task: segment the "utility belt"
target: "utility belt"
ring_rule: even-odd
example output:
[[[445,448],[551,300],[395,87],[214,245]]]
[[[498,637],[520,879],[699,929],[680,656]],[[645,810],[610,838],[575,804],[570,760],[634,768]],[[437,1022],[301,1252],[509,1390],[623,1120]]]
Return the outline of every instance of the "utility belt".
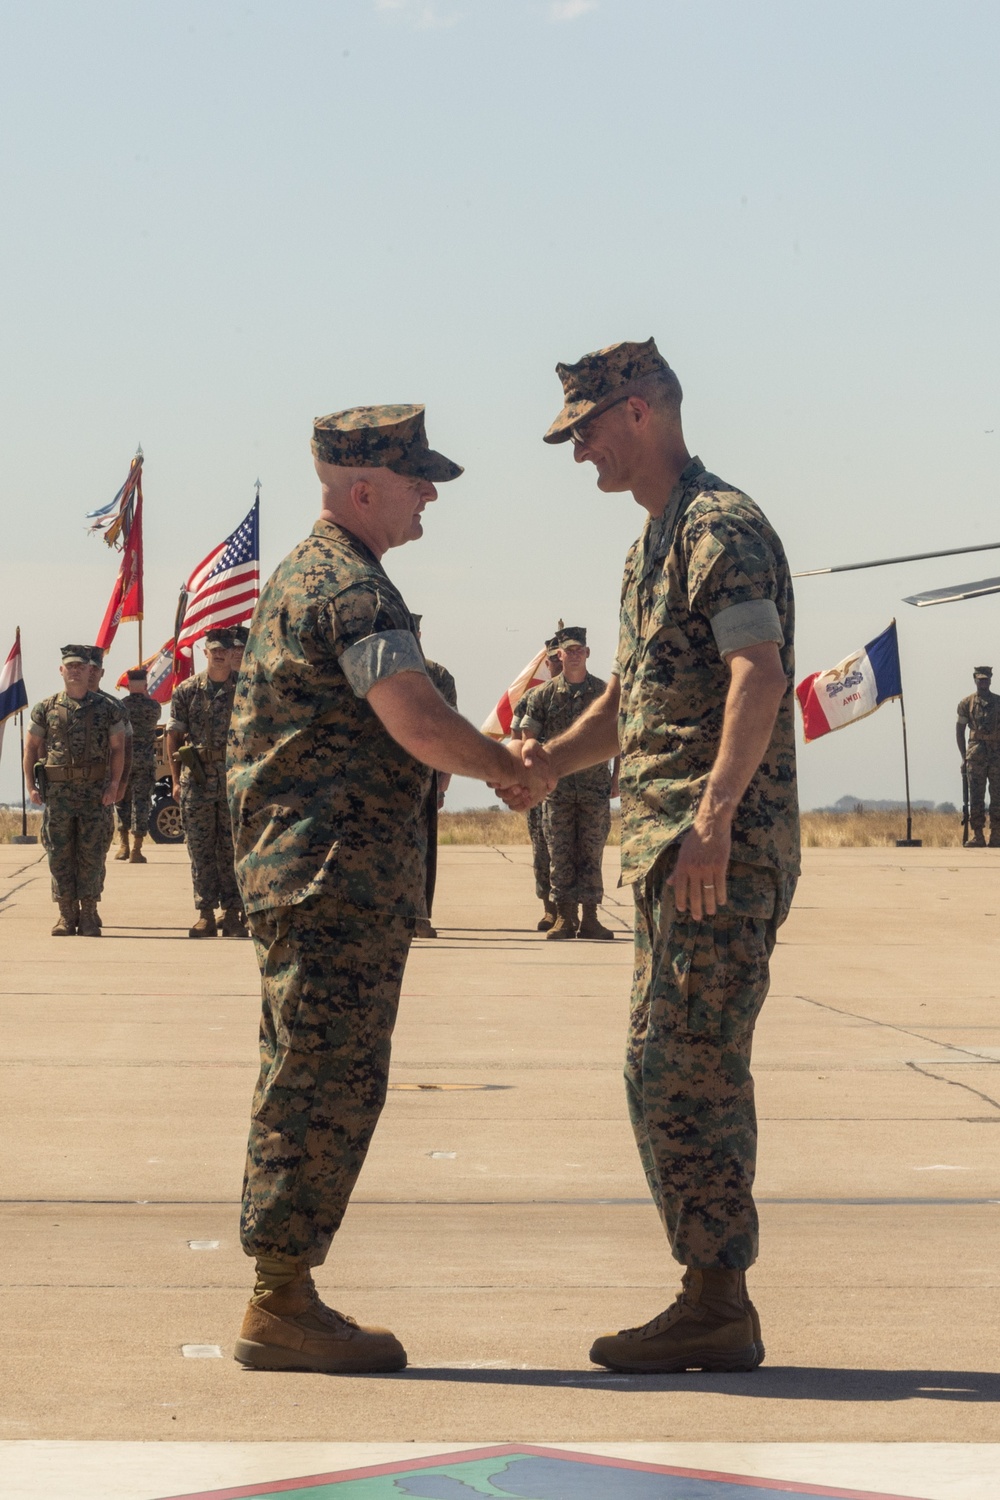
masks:
[[[63,783],[101,783],[107,778],[108,768],[105,763],[92,763],[88,765],[55,766],[46,764],[44,773],[46,782],[51,785]]]
[[[969,744],[982,744],[996,748],[1000,748],[1000,735],[993,735],[987,736],[978,734],[974,732],[970,733]]]
[[[203,766],[220,765],[225,765],[226,753],[225,749],[219,750],[213,750],[200,746],[194,747]]]

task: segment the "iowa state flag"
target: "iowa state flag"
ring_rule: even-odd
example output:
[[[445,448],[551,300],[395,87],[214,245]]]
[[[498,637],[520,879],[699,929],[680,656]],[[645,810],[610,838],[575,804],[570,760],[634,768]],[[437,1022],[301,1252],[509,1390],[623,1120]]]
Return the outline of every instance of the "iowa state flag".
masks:
[[[808,676],[795,689],[801,709],[805,740],[809,742],[871,714],[886,701],[901,696],[902,690],[896,624],[894,620],[883,633],[831,669]]]

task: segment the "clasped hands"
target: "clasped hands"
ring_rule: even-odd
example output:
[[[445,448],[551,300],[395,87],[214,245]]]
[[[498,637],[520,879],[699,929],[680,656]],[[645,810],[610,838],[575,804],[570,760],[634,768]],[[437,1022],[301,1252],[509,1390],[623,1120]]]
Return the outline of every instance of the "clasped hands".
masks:
[[[555,787],[559,778],[552,769],[544,748],[537,740],[524,740],[511,743],[504,747],[511,760],[510,780],[489,783],[499,797],[512,811],[526,811],[541,802]]]

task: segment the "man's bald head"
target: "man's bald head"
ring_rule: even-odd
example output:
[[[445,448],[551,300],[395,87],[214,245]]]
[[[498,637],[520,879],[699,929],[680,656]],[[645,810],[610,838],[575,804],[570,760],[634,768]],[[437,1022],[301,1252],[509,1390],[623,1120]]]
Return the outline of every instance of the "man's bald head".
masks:
[[[419,538],[423,533],[420,517],[425,505],[438,497],[436,487],[430,481],[399,473],[385,467],[362,467],[334,465],[315,457],[314,463],[322,488],[322,517],[342,527],[360,539],[380,558],[391,548]]]

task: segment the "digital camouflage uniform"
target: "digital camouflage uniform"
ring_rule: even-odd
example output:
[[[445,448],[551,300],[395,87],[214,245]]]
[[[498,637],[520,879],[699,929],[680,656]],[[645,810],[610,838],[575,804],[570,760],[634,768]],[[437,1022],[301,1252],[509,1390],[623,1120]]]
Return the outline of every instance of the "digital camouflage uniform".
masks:
[[[127,697],[119,700],[132,730],[132,770],[127,785],[117,804],[117,817],[119,829],[143,837],[147,834],[151,809],[152,792],[155,781],[156,751],[156,731],[162,712],[161,704],[145,694],[130,693]]]
[[[542,805],[544,836],[550,862],[551,895],[557,905],[598,904],[603,900],[602,858],[610,829],[611,768],[606,762],[561,778]],[[589,672],[580,684],[569,683],[564,674],[532,690],[520,720],[523,738],[552,739],[567,730],[606,689],[606,683]]]
[[[966,754],[970,826],[974,833],[982,835],[985,829],[987,786],[989,790],[990,820],[990,840],[995,843],[1000,836],[1000,696],[991,691],[983,698],[977,692],[960,701],[957,712],[958,723],[969,730]],[[997,820],[993,818],[992,809],[995,805],[998,810]]]
[[[437,772],[432,772],[432,780],[420,833],[420,845],[422,853],[422,862],[426,872],[431,839],[437,839],[438,787]],[[453,675],[441,664],[425,659],[426,671],[435,687],[450,707],[457,710],[457,687]],[[430,916],[428,898],[428,889],[433,890],[433,870],[423,885],[423,898],[418,907],[417,917],[429,922]]]
[[[258,604],[242,666],[230,740],[229,787],[236,847],[237,874],[262,975],[261,1069],[253,1102],[242,1210],[242,1242],[246,1253],[320,1265],[341,1221],[385,1099],[391,1038],[401,983],[424,882],[426,845],[421,843],[433,773],[394,742],[365,700],[373,683],[398,671],[426,669],[412,617],[381,565],[363,543],[330,521],[322,519],[271,575]]]
[[[527,824],[532,850],[532,859],[536,893],[539,899],[548,904],[552,899],[550,860],[544,825],[544,805],[539,803],[527,811]],[[531,689],[515,706],[511,723],[511,732],[521,731],[524,714],[529,713],[533,694],[538,689]]]
[[[203,913],[220,907],[227,911],[240,910],[235,874],[232,829],[227,799],[225,757],[237,678],[232,671],[224,682],[214,683],[205,670],[184,681],[173,692],[167,731],[180,734],[197,749],[205,775],[203,785],[192,768],[182,767],[180,778],[180,808],[192,875],[195,904]]]
[[[623,579],[619,652],[622,825],[622,880],[635,886],[636,958],[626,1064],[627,1099],[641,1160],[676,1259],[689,1267],[746,1270],[758,1255],[758,1223],[752,1195],[757,1135],[750,1062],[754,1024],[769,987],[768,963],[777,928],[787,914],[800,866],[792,704],[794,598],[781,542],[754,501],[713,475],[695,457],[686,465],[661,518],[651,518],[628,555]],[[678,843],[690,828],[719,745],[729,676],[723,653],[767,641],[778,642],[788,683],[769,747],[734,815],[727,906],[699,921],[675,911],[666,878],[675,863]]]
[[[124,727],[124,715],[118,701],[93,691],[77,701],[62,691],[37,703],[31,713],[30,734],[43,743],[41,755],[45,765],[46,787],[41,839],[48,856],[54,902],[98,901],[101,891],[107,847],[106,831],[107,821],[102,799],[109,780],[111,734]]]

